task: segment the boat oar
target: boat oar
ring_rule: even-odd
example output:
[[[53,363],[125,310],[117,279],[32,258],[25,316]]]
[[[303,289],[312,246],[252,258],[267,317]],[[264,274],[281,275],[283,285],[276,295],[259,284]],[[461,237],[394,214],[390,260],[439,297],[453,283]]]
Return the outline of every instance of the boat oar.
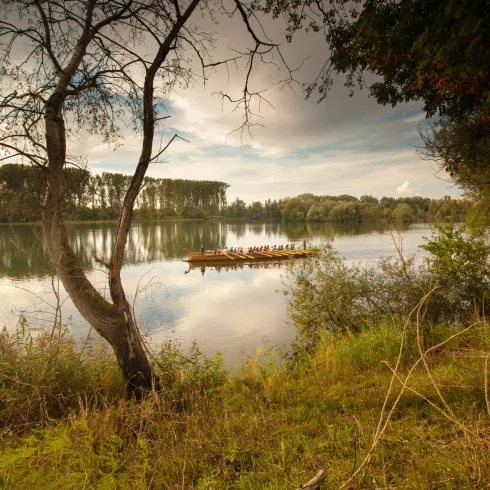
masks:
[[[227,254],[223,252],[222,251],[223,255],[224,255],[233,260],[236,260],[234,258]]]
[[[277,256],[286,256],[289,254],[285,251],[278,251],[274,252]]]
[[[284,252],[286,251],[276,251],[271,253],[275,254],[272,256],[280,257],[284,257],[288,255]]]
[[[242,252],[238,253],[240,254],[235,254],[239,256],[242,255],[248,258],[255,260],[255,257],[248,255]]]
[[[270,257],[278,256],[275,254],[267,253],[259,251],[256,251],[253,253],[257,253]]]

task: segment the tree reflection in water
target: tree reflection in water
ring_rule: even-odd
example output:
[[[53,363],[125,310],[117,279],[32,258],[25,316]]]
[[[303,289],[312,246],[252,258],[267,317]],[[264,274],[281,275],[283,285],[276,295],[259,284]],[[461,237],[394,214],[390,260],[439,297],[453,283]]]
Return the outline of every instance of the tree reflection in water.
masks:
[[[125,257],[125,265],[133,265],[186,259],[185,247],[191,251],[198,251],[202,242],[206,249],[213,250],[217,247],[232,246],[259,246],[265,244],[301,242],[305,237],[308,241],[329,235],[338,237],[385,231],[377,224],[328,225],[324,223],[265,223],[227,222],[216,220],[207,221],[183,221],[137,222],[132,225],[128,238]],[[16,279],[35,277],[41,278],[50,276],[53,270],[42,242],[41,228],[35,225],[9,226],[0,226],[0,276]],[[93,259],[95,253],[103,260],[108,261],[117,229],[117,223],[76,223],[67,226],[70,244],[77,257],[78,264],[87,272],[99,268]]]

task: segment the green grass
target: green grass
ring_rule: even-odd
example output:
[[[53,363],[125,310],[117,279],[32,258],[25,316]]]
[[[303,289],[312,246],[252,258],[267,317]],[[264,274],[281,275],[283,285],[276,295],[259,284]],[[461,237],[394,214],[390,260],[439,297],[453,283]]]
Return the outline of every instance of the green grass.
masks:
[[[323,468],[329,473],[322,489],[337,488],[362,460],[370,447],[390,379],[390,371],[382,361],[395,364],[401,337],[400,327],[387,325],[352,337],[326,337],[315,354],[296,360],[295,366],[260,365],[250,358],[241,370],[227,376],[219,359],[206,359],[196,350],[189,358],[167,346],[160,355],[166,392],[152,396],[139,405],[121,398],[122,383],[110,352],[102,348],[85,351],[80,366],[78,347],[67,339],[57,348],[60,352],[41,382],[39,370],[45,365],[49,349],[32,340],[29,355],[24,344],[3,339],[2,357],[10,365],[9,377],[18,383],[2,378],[2,401],[8,394],[13,401],[43,406],[45,420],[41,427],[33,409],[31,419],[19,418],[10,404],[3,405],[0,475],[3,488],[22,489],[28,488],[229,489],[293,489],[305,483]],[[432,372],[455,416],[464,424],[466,432],[414,393],[406,392],[366,469],[354,483],[353,488],[448,489],[485,488],[490,484],[490,420],[484,396],[484,353],[490,349],[488,326],[484,323],[429,357]],[[439,406],[436,392],[422,366],[415,371],[410,385]],[[406,373],[418,355],[413,331],[409,329],[407,349],[402,361],[402,373]],[[426,334],[425,343],[432,346],[456,331],[439,326]],[[19,385],[18,381],[46,386],[38,403],[35,389]],[[63,397],[56,395],[64,387]]]

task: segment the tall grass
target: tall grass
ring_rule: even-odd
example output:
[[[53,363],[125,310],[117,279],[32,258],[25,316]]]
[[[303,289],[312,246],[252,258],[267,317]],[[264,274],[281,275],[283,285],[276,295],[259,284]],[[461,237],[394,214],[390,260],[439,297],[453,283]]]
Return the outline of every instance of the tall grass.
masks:
[[[205,359],[196,349],[189,357],[168,346],[160,355],[161,376],[166,376],[167,390],[138,404],[121,399],[122,384],[111,353],[102,347],[85,350],[80,367],[78,347],[68,338],[62,339],[56,368],[46,370],[45,362],[50,351],[42,336],[30,341],[30,346],[3,339],[2,371],[8,354],[16,364],[2,380],[2,400],[8,391],[19,407],[31,407],[30,415],[16,415],[15,406],[7,403],[1,410],[3,433],[0,460],[0,476],[3,488],[28,488],[283,489],[299,487],[324,467],[328,474],[322,488],[338,488],[353,473],[369,450],[392,374],[383,360],[393,364],[398,356],[402,326],[387,323],[378,329],[364,331],[355,336],[324,336],[315,353],[296,359],[295,367],[256,364],[253,359],[244,364],[243,370],[227,375],[219,360]],[[427,401],[438,404],[438,396],[421,365],[414,371],[409,386],[428,399],[406,390],[369,463],[352,484],[353,488],[396,488],[429,489],[483,488],[490,483],[490,417],[486,409],[484,382],[484,353],[490,349],[487,323],[483,322],[429,356],[432,374],[465,430],[453,423]],[[26,384],[41,383],[41,371],[44,377],[47,417],[36,429],[36,390]],[[410,325],[400,375],[405,375],[418,355],[414,327]],[[455,333],[455,328],[439,326],[424,341],[428,347]],[[6,428],[17,419],[24,433]],[[402,386],[398,383],[390,402]],[[27,351],[35,353],[33,358],[23,354]]]
[[[22,318],[18,328],[12,335],[5,332],[0,333],[0,433],[4,436],[10,432],[18,433],[46,426],[50,420],[65,417],[82,404],[90,406],[95,409],[104,407],[121,398],[124,392],[124,382],[114,357],[104,343],[82,344],[78,343],[64,331],[54,335],[52,331],[42,331],[36,336],[32,336]]]

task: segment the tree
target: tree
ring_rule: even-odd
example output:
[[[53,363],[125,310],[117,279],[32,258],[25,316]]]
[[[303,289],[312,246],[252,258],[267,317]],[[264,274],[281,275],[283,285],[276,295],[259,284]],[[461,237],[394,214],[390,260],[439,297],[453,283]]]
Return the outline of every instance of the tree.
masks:
[[[248,216],[252,219],[263,219],[264,217],[264,207],[260,201],[254,201],[249,205],[248,210]]]
[[[398,205],[393,212],[393,217],[398,221],[407,223],[412,221],[413,219],[413,211],[410,205],[405,203],[401,203],[403,204],[398,204]]]
[[[318,198],[312,194],[305,193],[297,196],[293,198],[288,199],[282,211],[282,218],[286,221],[304,221],[309,210],[312,205]]]
[[[490,0],[368,0],[361,7],[357,1],[333,0],[334,8],[325,9],[319,4],[323,22],[327,27],[326,36],[331,48],[330,63],[319,78],[308,89],[310,94],[318,88],[323,98],[330,85],[332,70],[347,74],[347,83],[353,91],[356,85],[363,87],[363,72],[368,71],[382,78],[370,85],[369,91],[379,103],[395,105],[403,101],[420,100],[424,102],[424,109],[429,117],[437,114],[448,115],[455,119],[469,115],[487,119],[490,115],[490,80],[488,76],[490,69],[490,29]]]
[[[191,24],[189,20],[196,9],[212,20],[218,12],[226,16],[238,16],[251,37],[253,48],[238,55],[249,60],[243,91],[237,99],[222,93],[222,99],[244,110],[243,132],[253,126],[252,101],[264,99],[261,93],[251,91],[249,80],[253,65],[276,51],[278,60],[284,60],[279,45],[261,39],[251,24],[257,5],[234,1],[235,10],[229,13],[223,5],[206,0],[74,0],[69,2],[45,0],[0,0],[0,71],[2,78],[0,105],[0,144],[2,160],[28,162],[41,169],[46,185],[42,214],[43,238],[51,261],[67,292],[80,313],[113,348],[127,382],[128,393],[138,398],[158,383],[146,355],[121,279],[125,248],[135,203],[142,186],[148,166],[159,158],[176,136],[158,149],[153,148],[157,124],[167,116],[161,116],[162,98],[178,86],[185,88],[197,76],[196,59],[203,81],[215,66],[231,60],[214,62],[210,57],[214,36],[202,25]],[[118,228],[110,257],[94,259],[107,268],[110,302],[88,280],[69,245],[63,219],[63,204],[66,191],[62,173],[67,166],[83,166],[85,162],[69,153],[71,137],[80,130],[101,135],[108,143],[118,143],[118,121],[129,117],[135,129],[141,131],[141,151],[133,176],[119,185],[121,193],[110,196],[101,193],[102,202],[108,198],[121,208]],[[292,16],[299,5],[281,8],[284,15],[290,7]]]
[[[370,204],[377,205],[379,202],[378,198],[375,197],[370,195],[363,195],[359,199],[361,203],[366,203]]]
[[[239,198],[237,197],[235,201],[231,204],[228,207],[227,213],[229,217],[234,218],[245,218],[247,215],[247,207],[245,202]]]
[[[490,125],[487,121],[479,120],[473,116],[458,121],[454,121],[444,118],[432,126],[428,132],[420,132],[425,144],[419,151],[424,158],[437,162],[440,169],[446,171],[457,184],[464,189],[469,196],[479,199],[490,199],[490,155],[488,151],[490,143]]]
[[[360,222],[363,218],[361,209],[358,203],[350,201],[339,201],[333,208],[330,212],[329,216],[329,220],[333,221],[346,222]]]

